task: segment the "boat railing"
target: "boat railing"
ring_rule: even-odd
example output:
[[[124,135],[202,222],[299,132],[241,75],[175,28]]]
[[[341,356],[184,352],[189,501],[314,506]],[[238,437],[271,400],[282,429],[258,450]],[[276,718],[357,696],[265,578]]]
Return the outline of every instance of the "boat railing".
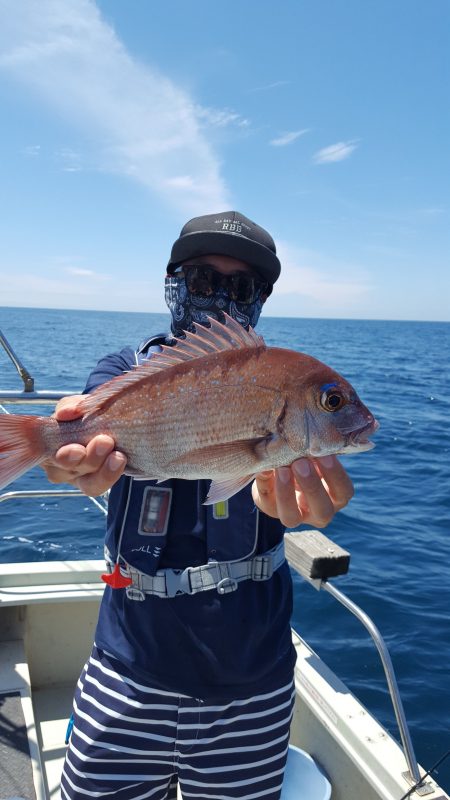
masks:
[[[25,402],[39,404],[54,403],[66,396],[75,393],[72,391],[60,391],[44,390],[36,391],[34,379],[28,369],[26,368],[1,330],[0,331],[0,345],[10,359],[22,381],[23,385],[23,390],[0,390],[0,410],[5,413],[8,413],[3,404],[7,403],[20,404]]]
[[[293,568],[317,590],[327,591],[362,623],[370,635],[380,656],[402,743],[403,749],[409,772],[403,775],[407,780],[417,785],[416,791],[422,796],[433,791],[425,784],[421,786],[422,781],[409,730],[391,658],[386,644],[380,632],[370,617],[354,602],[331,582],[330,578],[348,573],[351,554],[335,543],[318,530],[310,530],[299,533],[290,532],[285,534],[286,557]]]
[[[61,498],[68,498],[73,497],[78,498],[89,499],[106,517],[107,513],[107,501],[106,496],[101,496],[100,498],[88,497],[78,489],[44,489],[40,490],[22,490],[10,491],[0,494],[0,503],[12,500],[20,500],[29,498],[33,499],[42,498],[52,499]]]
[[[11,404],[20,405],[25,404],[44,405],[48,404],[53,405],[62,398],[74,393],[73,391],[35,390],[35,380],[17,355],[1,330],[0,331],[0,344],[12,362],[23,383],[23,390],[0,390],[0,413],[10,413],[5,406]],[[47,498],[76,497],[86,499],[86,495],[77,489],[48,489],[38,490],[25,490],[9,491],[0,495],[0,503],[14,499],[39,498]],[[107,515],[107,503],[106,496],[99,498],[91,497],[87,498],[104,514]]]
[[[347,573],[349,566],[350,554],[319,531],[311,530],[300,533],[285,533],[286,556],[290,564],[300,575],[317,589],[326,591],[355,616],[364,626],[370,635],[380,656],[400,735],[408,770],[404,776],[415,788],[418,794],[423,795],[433,792],[421,778],[391,658],[387,647],[377,627],[366,613],[341,591],[337,589],[329,579]],[[9,413],[3,405],[7,404],[34,403],[34,404],[53,403],[73,392],[49,391],[36,391],[34,387],[34,379],[21,362],[0,330],[0,342],[13,363],[24,384],[24,390],[0,391],[0,412]],[[35,497],[59,497],[86,496],[76,489],[47,489],[34,491],[10,491],[0,495],[0,503],[8,500]],[[106,514],[107,510],[106,499],[88,498],[93,502]]]
[[[34,380],[28,371],[14,351],[12,347],[1,330],[0,331],[0,343],[8,356],[14,365],[24,384],[24,388],[26,392],[34,392]]]
[[[66,497],[75,497],[87,499],[100,510],[103,514],[107,515],[107,504],[105,498],[88,497],[78,489],[49,489],[31,490],[18,490],[5,492],[0,495],[0,503],[13,499],[40,498],[47,498],[52,499]],[[17,404],[32,403],[40,405],[44,403],[54,404],[60,399],[71,392],[47,391],[38,392],[32,391],[0,391],[0,413],[10,413],[4,406],[11,403]]]
[[[75,393],[74,391],[54,391],[48,390],[34,391],[4,390],[0,390],[0,407],[4,413],[8,413],[4,407],[4,404],[14,404],[19,405],[23,403],[29,403],[37,405],[54,404],[62,398]]]

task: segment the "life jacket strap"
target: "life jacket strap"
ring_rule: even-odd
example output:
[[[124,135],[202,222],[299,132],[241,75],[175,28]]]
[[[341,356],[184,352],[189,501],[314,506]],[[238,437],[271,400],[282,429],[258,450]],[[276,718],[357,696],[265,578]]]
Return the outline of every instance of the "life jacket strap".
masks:
[[[146,595],[155,595],[162,598],[171,598],[183,594],[191,595],[203,591],[215,590],[222,595],[236,590],[239,583],[246,580],[261,581],[269,580],[273,574],[285,561],[284,540],[267,552],[247,560],[223,562],[211,561],[207,564],[194,567],[188,567],[183,570],[169,569],[162,569],[157,571],[154,576],[147,575],[121,560],[121,572],[132,580],[132,584],[125,589],[129,599],[138,600],[144,600]],[[107,563],[109,568],[114,566],[106,552]]]

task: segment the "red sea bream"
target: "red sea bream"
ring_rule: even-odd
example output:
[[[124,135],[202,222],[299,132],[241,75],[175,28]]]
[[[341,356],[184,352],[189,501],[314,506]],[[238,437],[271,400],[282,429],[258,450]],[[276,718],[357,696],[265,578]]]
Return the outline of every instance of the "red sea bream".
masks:
[[[169,478],[212,479],[207,504],[230,497],[251,481],[258,472],[290,464],[299,457],[314,457],[367,450],[374,446],[368,438],[379,426],[347,380],[313,357],[284,348],[270,347],[251,328],[248,332],[227,315],[224,325],[210,318],[210,328],[201,327],[150,358],[147,363],[106,383],[79,401],[80,419],[59,423],[55,418],[26,415],[0,415],[0,489],[53,454],[63,445],[76,442],[85,445],[94,436],[101,433],[113,436],[117,449],[127,456],[126,474],[162,481]]]

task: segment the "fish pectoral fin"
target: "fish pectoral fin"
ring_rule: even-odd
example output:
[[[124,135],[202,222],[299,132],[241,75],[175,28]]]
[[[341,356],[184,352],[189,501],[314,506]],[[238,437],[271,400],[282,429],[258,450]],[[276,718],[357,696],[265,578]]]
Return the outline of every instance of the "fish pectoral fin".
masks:
[[[212,480],[208,495],[204,504],[210,505],[230,498],[252,481],[261,468],[260,463],[262,457],[259,453],[257,448],[268,438],[264,436],[246,440],[240,440],[204,447],[188,453],[169,463],[164,465],[164,472],[169,474],[174,467],[178,467],[186,462],[191,470],[197,468],[205,476],[221,473],[230,476],[223,479]],[[260,453],[265,453],[264,448]]]
[[[164,473],[170,474],[171,467],[179,466],[185,463],[192,467],[211,468],[211,475],[219,470],[225,474],[242,473],[243,469],[247,469],[257,471],[261,456],[258,451],[258,446],[264,442],[267,437],[258,437],[253,439],[235,441],[211,445],[191,451],[164,465]]]
[[[229,479],[222,481],[214,481],[211,483],[207,497],[203,504],[204,505],[212,505],[218,502],[225,501],[234,495],[255,479],[255,475]]]
[[[212,482],[206,499],[203,505],[210,505],[228,499],[252,482],[260,470],[260,462],[266,461],[277,454],[281,448],[286,448],[286,442],[280,435],[270,433],[265,436],[250,440],[246,440],[239,442],[233,442],[226,445],[215,446],[214,450],[220,450],[224,448],[228,448],[228,453],[235,452],[242,458],[244,448],[248,458],[248,450],[252,453],[255,472],[245,476]]]

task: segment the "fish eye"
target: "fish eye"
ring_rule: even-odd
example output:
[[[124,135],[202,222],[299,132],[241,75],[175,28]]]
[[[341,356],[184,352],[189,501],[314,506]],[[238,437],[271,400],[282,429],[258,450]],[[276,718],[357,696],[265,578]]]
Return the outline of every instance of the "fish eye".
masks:
[[[340,409],[345,404],[345,400],[343,395],[337,390],[334,388],[323,392],[320,399],[320,404],[325,410],[330,412],[334,412]]]

